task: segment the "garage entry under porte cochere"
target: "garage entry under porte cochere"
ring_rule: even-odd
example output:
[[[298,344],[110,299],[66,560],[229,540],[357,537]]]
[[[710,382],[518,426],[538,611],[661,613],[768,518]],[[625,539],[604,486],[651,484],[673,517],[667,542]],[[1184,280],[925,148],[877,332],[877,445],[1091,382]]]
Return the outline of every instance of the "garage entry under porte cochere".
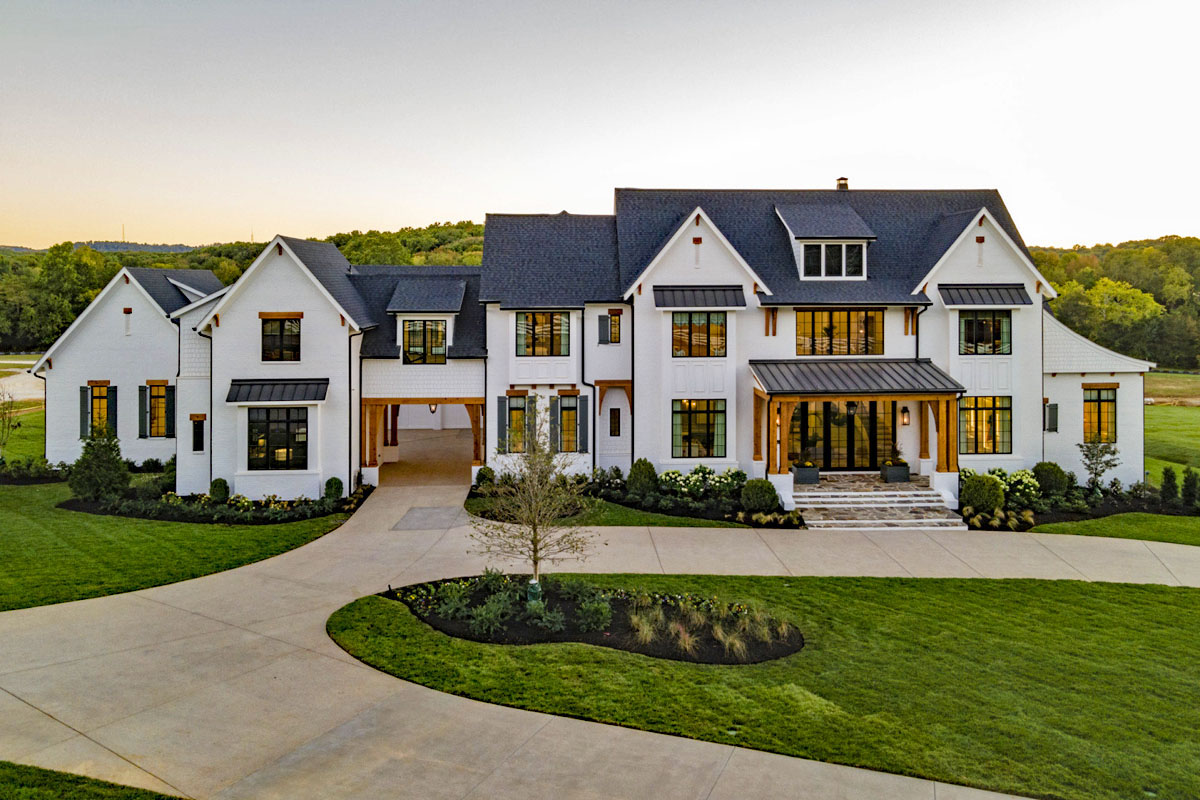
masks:
[[[362,399],[360,468],[365,482],[379,484],[389,481],[408,483],[426,483],[441,476],[435,483],[470,483],[472,467],[484,464],[484,397],[428,397],[424,398],[366,398]],[[439,466],[428,475],[418,475],[422,471],[413,466],[423,461]]]

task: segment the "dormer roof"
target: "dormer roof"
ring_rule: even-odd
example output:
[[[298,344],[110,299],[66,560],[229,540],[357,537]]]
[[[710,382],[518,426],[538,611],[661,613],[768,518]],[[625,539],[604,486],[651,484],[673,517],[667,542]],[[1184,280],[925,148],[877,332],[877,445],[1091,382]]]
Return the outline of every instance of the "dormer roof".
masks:
[[[386,308],[389,314],[412,312],[443,313],[456,313],[461,310],[466,290],[466,279],[454,276],[440,276],[436,277],[416,277],[399,280]]]
[[[875,233],[850,205],[838,203],[821,203],[775,205],[775,211],[783,222],[792,238],[798,239],[843,240],[872,240],[876,238]]]

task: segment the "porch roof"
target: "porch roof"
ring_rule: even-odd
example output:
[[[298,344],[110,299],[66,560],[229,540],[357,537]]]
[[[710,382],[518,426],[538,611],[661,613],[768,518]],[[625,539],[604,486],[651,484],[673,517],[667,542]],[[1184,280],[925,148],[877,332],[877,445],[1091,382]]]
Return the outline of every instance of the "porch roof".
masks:
[[[984,283],[974,284],[942,284],[938,287],[944,304],[948,306],[974,305],[989,306],[1008,306],[1031,305],[1032,301],[1022,284]]]
[[[654,286],[655,306],[659,308],[718,308],[745,307],[746,303],[741,285],[705,285],[667,286]]]
[[[289,378],[287,379],[232,379],[226,400],[227,403],[297,402],[318,402],[325,401],[329,383],[329,378]]]
[[[963,386],[927,359],[835,358],[750,361],[750,368],[763,390],[772,395],[913,395],[956,394],[966,391]]]

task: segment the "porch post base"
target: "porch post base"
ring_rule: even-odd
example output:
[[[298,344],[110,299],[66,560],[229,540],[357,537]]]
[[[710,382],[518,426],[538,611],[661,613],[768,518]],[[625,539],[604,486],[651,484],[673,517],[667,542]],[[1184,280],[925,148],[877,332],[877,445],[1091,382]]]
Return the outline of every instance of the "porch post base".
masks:
[[[375,486],[379,485],[379,466],[364,466],[362,469],[362,477],[363,483]]]
[[[794,496],[794,484],[793,477],[790,471],[783,474],[769,474],[765,476],[772,484],[775,488],[779,496],[781,504],[785,511],[789,511],[794,510],[796,506]]]
[[[924,475],[932,475],[934,472],[934,460],[931,458],[922,458],[918,460],[918,465],[917,474]]]
[[[476,482],[477,476],[479,471],[484,465],[480,464],[478,465],[472,465],[471,470],[471,482],[473,486]]]
[[[958,490],[959,476],[958,472],[943,472],[939,471],[931,473],[931,488],[941,494],[947,508],[952,510],[958,507]]]
[[[764,478],[766,475],[766,469],[765,462],[761,461],[751,461],[750,478]]]

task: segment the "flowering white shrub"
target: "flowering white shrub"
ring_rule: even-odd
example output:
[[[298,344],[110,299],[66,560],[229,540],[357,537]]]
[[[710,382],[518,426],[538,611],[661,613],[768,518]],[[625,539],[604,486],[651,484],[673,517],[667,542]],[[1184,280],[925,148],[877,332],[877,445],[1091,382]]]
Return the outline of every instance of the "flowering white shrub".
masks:
[[[667,470],[659,475],[659,479],[660,491],[665,494],[674,495],[681,495],[686,494],[687,490],[686,477],[678,470]]]
[[[1010,508],[1022,510],[1030,508],[1041,495],[1040,484],[1031,470],[1022,469],[1013,472],[1004,479],[1006,501]]]

